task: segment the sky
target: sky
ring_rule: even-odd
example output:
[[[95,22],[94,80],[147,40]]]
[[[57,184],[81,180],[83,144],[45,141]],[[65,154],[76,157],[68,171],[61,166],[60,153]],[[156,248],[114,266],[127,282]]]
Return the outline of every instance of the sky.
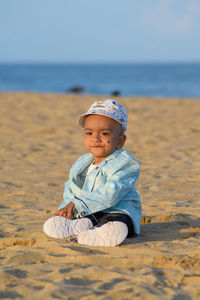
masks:
[[[130,63],[163,62],[200,62],[200,0],[81,0],[0,0],[0,63]]]

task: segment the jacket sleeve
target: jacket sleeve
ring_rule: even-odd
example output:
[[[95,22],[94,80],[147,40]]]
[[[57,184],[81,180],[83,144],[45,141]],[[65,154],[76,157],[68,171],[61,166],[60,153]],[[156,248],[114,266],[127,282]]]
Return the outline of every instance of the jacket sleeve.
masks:
[[[81,216],[83,216],[100,211],[102,211],[108,208],[114,207],[118,202],[123,200],[127,194],[136,192],[135,183],[139,175],[139,169],[138,165],[129,163],[129,162],[113,174],[111,174],[108,176],[106,184],[98,188],[93,191],[86,191],[79,189],[73,181],[70,183],[73,194],[75,199],[74,203],[77,210]]]
[[[60,209],[64,207],[71,202],[71,201],[75,203],[75,199],[72,192],[70,185],[70,179],[69,180],[65,182],[65,186],[63,194],[63,202],[60,204],[58,209]],[[70,178],[74,177],[72,176],[77,172],[73,171],[77,168],[79,168],[80,163],[84,160],[87,159],[88,155],[89,154],[87,154],[79,157],[72,166],[70,171],[69,178]]]
[[[73,203],[74,201],[75,200],[73,195],[71,191],[70,185],[70,181],[69,180],[65,182],[65,186],[63,196],[63,201],[60,205],[58,209],[60,209],[64,207],[72,201]]]

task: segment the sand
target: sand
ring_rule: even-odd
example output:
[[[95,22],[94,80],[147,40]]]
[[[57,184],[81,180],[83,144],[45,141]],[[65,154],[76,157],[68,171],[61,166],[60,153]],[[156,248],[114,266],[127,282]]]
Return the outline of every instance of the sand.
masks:
[[[79,246],[74,238],[63,240],[54,240],[44,235],[42,229],[44,221],[54,213],[62,199],[64,183],[68,176],[71,164],[85,151],[82,141],[82,132],[75,121],[79,114],[86,111],[87,107],[98,97],[87,95],[69,95],[18,93],[0,93],[0,184],[1,188],[0,205],[0,299],[149,299],[167,299],[180,300],[200,299],[200,212],[199,207],[200,183],[200,99],[181,99],[122,98],[118,100],[127,108],[129,116],[126,148],[141,162],[141,175],[137,185],[143,205],[143,216],[140,236],[125,241],[121,246],[111,248]]]

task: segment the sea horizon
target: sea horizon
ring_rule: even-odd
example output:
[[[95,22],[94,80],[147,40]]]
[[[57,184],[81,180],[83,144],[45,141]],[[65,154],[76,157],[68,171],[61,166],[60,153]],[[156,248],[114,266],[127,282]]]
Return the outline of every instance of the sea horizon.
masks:
[[[116,63],[112,62],[100,62],[96,63],[88,62],[72,62],[68,63],[54,62],[49,63],[47,62],[5,62],[0,64],[0,92],[18,91],[31,92],[47,92],[64,93],[73,91],[77,87],[81,88],[77,92],[88,94],[131,96],[160,97],[174,98],[175,97],[182,98],[200,98],[200,62],[130,62],[120,62]]]

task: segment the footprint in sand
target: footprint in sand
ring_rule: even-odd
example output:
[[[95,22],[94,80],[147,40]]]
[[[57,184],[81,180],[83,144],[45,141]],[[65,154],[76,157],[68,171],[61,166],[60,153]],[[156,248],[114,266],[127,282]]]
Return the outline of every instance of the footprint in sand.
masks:
[[[99,285],[99,289],[106,290],[112,290],[113,287],[117,284],[122,282],[127,281],[127,279],[119,278],[115,278],[113,279],[109,282],[107,282],[103,284],[100,286]]]
[[[43,255],[39,253],[31,252],[32,251],[20,254],[19,254],[12,256],[9,260],[8,258],[7,264],[21,265],[38,264],[45,263],[46,260],[45,259],[44,255]]]
[[[70,277],[69,279],[65,279],[63,280],[64,284],[78,286],[85,286],[85,287],[93,284],[99,282],[95,280],[90,280],[78,277]]]
[[[27,271],[26,271],[19,269],[12,269],[8,268],[10,269],[5,269],[4,272],[8,274],[15,276],[13,277],[22,278],[26,278],[27,276]]]
[[[18,293],[14,291],[4,290],[5,291],[0,291],[0,299],[20,299],[24,297]]]
[[[59,273],[64,274],[69,274],[70,271],[74,269],[72,268],[63,268],[65,269],[61,269],[60,268]]]

